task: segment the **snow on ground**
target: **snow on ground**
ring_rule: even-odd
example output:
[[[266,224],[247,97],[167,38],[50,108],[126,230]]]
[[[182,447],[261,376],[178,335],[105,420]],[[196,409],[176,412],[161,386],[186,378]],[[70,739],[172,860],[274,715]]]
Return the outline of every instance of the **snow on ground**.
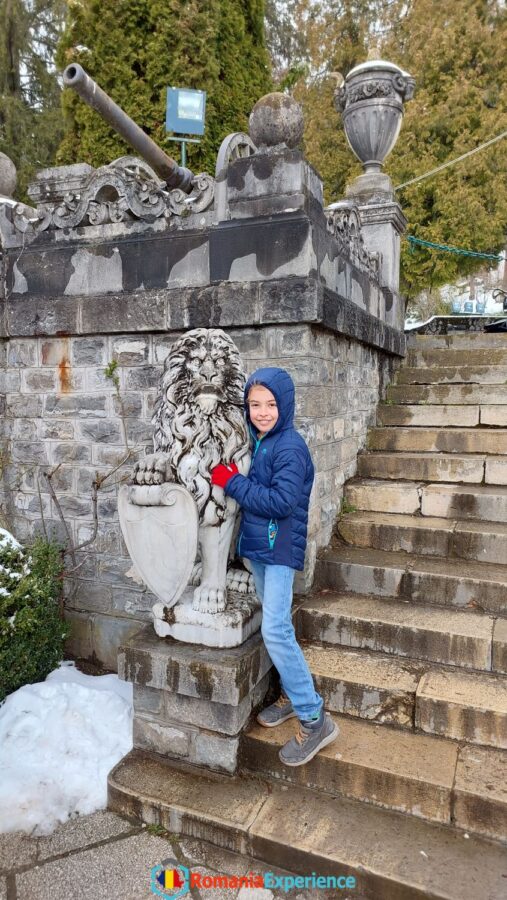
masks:
[[[42,682],[25,686],[8,696],[0,709],[0,832],[21,830],[38,834],[48,834],[60,823],[77,814],[88,814],[107,805],[107,775],[112,768],[132,747],[132,685],[121,681],[116,675],[88,676],[78,671],[72,662],[64,662]]]

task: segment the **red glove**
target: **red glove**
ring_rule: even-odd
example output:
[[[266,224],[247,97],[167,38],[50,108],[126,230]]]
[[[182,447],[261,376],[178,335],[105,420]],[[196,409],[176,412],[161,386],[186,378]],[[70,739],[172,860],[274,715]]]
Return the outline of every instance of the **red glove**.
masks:
[[[213,485],[217,485],[224,489],[229,480],[235,475],[239,473],[236,463],[232,462],[228,465],[220,463],[211,470],[211,481]]]

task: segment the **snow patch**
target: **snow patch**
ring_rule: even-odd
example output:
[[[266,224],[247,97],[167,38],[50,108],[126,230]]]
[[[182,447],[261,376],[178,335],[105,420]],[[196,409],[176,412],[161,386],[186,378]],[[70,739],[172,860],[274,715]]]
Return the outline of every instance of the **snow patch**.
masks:
[[[21,546],[18,541],[14,538],[12,534],[6,530],[0,527],[0,547],[9,545],[15,549],[21,549]]]
[[[112,767],[132,748],[132,685],[121,681],[116,675],[88,676],[78,671],[73,662],[66,662],[49,674],[45,682],[24,686],[9,696],[0,708],[0,832],[22,831],[46,834],[73,815],[91,813],[107,805],[107,776]]]

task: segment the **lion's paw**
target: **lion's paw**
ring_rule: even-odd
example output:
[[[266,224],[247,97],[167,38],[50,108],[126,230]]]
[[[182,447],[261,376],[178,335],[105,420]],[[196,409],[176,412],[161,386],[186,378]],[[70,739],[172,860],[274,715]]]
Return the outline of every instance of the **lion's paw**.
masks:
[[[205,585],[201,585],[195,589],[192,607],[195,611],[211,613],[215,613],[222,612],[226,607],[226,593],[224,589],[214,588]]]
[[[202,562],[196,562],[192,570],[189,580],[189,585],[196,586],[200,584],[202,575]]]
[[[249,594],[255,593],[255,587],[253,577],[249,572],[241,569],[230,569],[227,573],[227,587],[232,591]]]
[[[153,485],[162,484],[171,480],[169,458],[167,454],[156,453],[145,456],[136,463],[133,476],[133,483],[141,485]]]

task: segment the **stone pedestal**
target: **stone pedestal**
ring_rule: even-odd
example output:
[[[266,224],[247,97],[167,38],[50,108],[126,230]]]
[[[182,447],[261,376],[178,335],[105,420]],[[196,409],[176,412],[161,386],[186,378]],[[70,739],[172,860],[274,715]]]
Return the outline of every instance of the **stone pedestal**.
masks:
[[[227,607],[223,612],[209,613],[194,610],[192,605],[194,593],[194,588],[187,588],[177,604],[169,608],[158,602],[153,608],[155,632],[161,637],[169,637],[192,644],[202,644],[210,647],[223,648],[235,647],[241,644],[261,627],[261,608],[255,595],[246,595],[227,591]]]
[[[361,230],[364,243],[369,252],[379,254],[379,279],[381,286],[386,289],[385,321],[396,329],[403,330],[405,305],[399,293],[401,238],[405,231],[407,222],[400,205],[395,198],[391,179],[383,173],[373,173],[360,175],[346,190],[346,196],[358,203],[361,219]]]
[[[162,639],[154,633],[152,626],[148,625],[138,632],[119,649],[118,668],[120,677],[134,684],[134,747],[158,753],[166,758],[182,760],[218,771],[234,773],[237,767],[240,734],[253,709],[261,703],[268,688],[271,663],[259,633],[252,636],[240,646],[226,651],[176,642],[170,638]]]
[[[307,161],[299,150],[290,150],[286,149],[272,149],[269,153],[259,154],[243,159],[236,160],[229,168],[227,175],[227,193],[230,218],[241,219],[301,210],[310,213],[317,210],[322,211],[323,203],[323,188],[319,175]]]

